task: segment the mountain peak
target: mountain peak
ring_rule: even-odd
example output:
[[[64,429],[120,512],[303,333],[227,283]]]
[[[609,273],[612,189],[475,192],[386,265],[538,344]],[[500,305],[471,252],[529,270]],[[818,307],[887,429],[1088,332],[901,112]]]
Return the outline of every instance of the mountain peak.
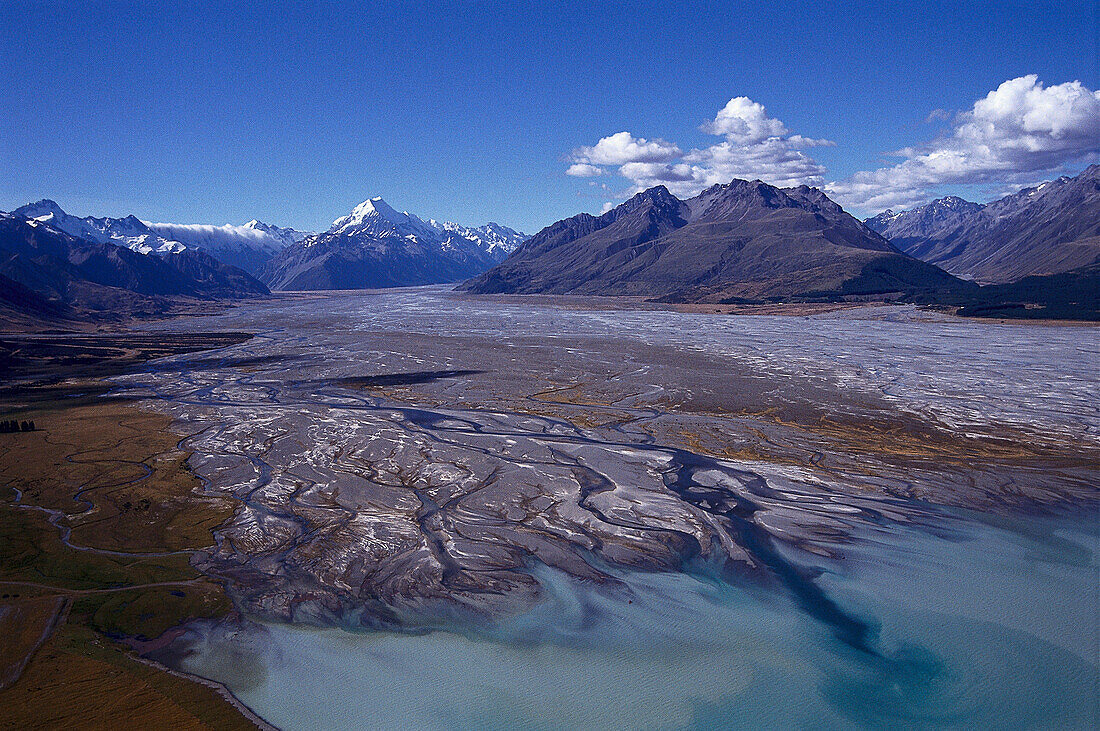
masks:
[[[392,215],[397,215],[397,211],[387,204],[381,196],[375,196],[361,203],[353,210],[353,214],[366,216],[375,213],[384,217],[388,218]]]
[[[803,186],[781,189],[757,179],[752,181],[736,178],[727,183],[714,185],[685,202],[690,212],[690,220],[722,220],[741,219],[747,216],[763,215],[766,211],[790,208],[801,208],[817,212],[841,213],[842,209],[818,189]]]
[[[343,231],[360,227],[369,222],[389,224],[389,228],[407,226],[422,228],[426,226],[421,220],[405,212],[399,212],[386,203],[380,195],[368,199],[357,205],[349,215],[340,218],[333,222],[332,230]]]
[[[664,199],[673,197],[665,185],[661,184],[648,189],[639,194],[654,199]]]
[[[939,287],[965,286],[932,266],[905,257],[841,209],[821,191],[807,187],[781,189],[758,180],[736,180],[712,187],[683,202],[661,185],[642,192],[600,217],[576,216],[546,227],[497,267],[464,285],[465,290],[480,293],[561,294],[642,296],[670,301],[722,302],[748,298],[877,296],[888,299]]]
[[[291,228],[284,228],[255,219],[252,219],[242,226],[242,228],[249,229],[268,235],[281,244],[286,245],[305,237],[308,233],[295,230]]]
[[[613,214],[617,211],[623,212],[636,210],[648,203],[656,205],[673,205],[678,206],[683,203],[668,191],[664,185],[659,185],[639,192],[620,205],[608,212]]]
[[[28,218],[43,218],[52,215],[57,218],[61,218],[67,215],[56,202],[50,199],[40,199],[42,200],[22,206],[14,210],[13,213]]]
[[[1088,180],[1100,178],[1100,163],[1096,164],[1093,164],[1088,167],[1078,175],[1078,178]]]

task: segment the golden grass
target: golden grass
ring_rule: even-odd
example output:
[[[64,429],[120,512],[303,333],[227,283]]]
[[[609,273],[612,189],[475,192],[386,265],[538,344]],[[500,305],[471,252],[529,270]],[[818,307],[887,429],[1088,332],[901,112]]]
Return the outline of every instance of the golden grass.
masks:
[[[151,639],[189,620],[223,616],[233,609],[222,588],[189,565],[192,551],[213,545],[213,530],[233,514],[233,501],[199,495],[200,481],[188,470],[167,416],[142,411],[122,400],[99,398],[95,384],[73,382],[22,389],[18,397],[0,402],[36,424],[38,432],[0,434],[0,595],[4,607],[20,606],[13,620],[21,627],[0,652],[0,668],[14,668],[30,658],[18,679],[0,694],[0,728],[103,728],[119,726],[184,729],[254,727],[233,705],[212,688],[144,664],[113,638]],[[37,652],[29,639],[43,627],[47,608],[61,600],[72,603],[68,617]],[[72,528],[68,546],[61,538],[65,528]]]
[[[9,592],[0,602],[0,635],[4,640],[0,645],[0,689],[7,688],[19,678],[25,664],[29,658],[52,632],[58,617],[65,605],[64,597],[36,596],[11,596],[14,592]]]
[[[133,659],[119,646],[84,626],[70,621],[59,629],[34,656],[16,685],[0,694],[0,727],[16,729],[98,729],[121,728],[180,729],[255,729],[254,725],[214,689],[162,671]]]

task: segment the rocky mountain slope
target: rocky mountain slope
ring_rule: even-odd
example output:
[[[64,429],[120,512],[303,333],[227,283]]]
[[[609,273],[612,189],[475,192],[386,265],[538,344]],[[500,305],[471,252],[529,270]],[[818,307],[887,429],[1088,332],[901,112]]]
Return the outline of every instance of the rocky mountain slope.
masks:
[[[1009,283],[1027,276],[1064,273],[1100,262],[1100,165],[1093,165],[1074,178],[1062,177],[984,205],[968,202],[956,197],[943,198],[921,207],[901,212],[887,211],[866,221],[867,225],[887,238],[899,249],[917,258],[937,265],[961,277],[985,283]]]
[[[349,214],[336,220],[328,231],[308,238],[283,250],[264,268],[263,279],[274,290],[361,289],[457,282],[485,271],[500,261],[526,237],[522,234],[494,223],[475,229],[454,224],[423,220],[412,214],[396,211],[378,196],[362,203]]]
[[[545,293],[598,295],[631,295],[690,302],[727,302],[792,299],[868,299],[933,298],[942,293],[957,293],[971,286],[933,266],[906,256],[846,212],[819,190],[806,187],[780,189],[759,181],[737,180],[710,188],[684,202],[660,186],[647,190],[599,217],[583,214],[550,225],[531,238],[503,263],[462,286],[474,293]]]

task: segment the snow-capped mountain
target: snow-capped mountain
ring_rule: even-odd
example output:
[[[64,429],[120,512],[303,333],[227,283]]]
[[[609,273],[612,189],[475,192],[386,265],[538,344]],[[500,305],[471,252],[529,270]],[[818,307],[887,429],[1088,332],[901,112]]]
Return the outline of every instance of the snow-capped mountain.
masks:
[[[902,251],[965,278],[990,283],[1014,282],[1026,276],[1064,273],[1100,262],[1100,165],[1092,165],[1074,178],[1061,177],[1021,191],[984,205],[950,196],[908,211],[898,212],[888,211],[866,220],[867,225],[887,238]]]
[[[143,254],[177,253],[186,249],[202,250],[223,263],[238,267],[254,276],[279,251],[306,238],[310,233],[275,226],[254,220],[240,226],[231,224],[223,225],[158,223],[143,221],[132,215],[122,218],[76,217],[65,212],[53,200],[43,200],[15,209],[14,214],[45,223],[73,236],[99,243],[112,243]]]
[[[173,305],[169,298],[217,299],[262,296],[269,293],[263,283],[195,248],[144,254],[117,243],[103,231],[134,233],[129,238],[147,237],[133,220],[119,219],[112,226],[101,219],[82,220],[67,216],[55,205],[44,204],[23,208],[37,217],[0,213],[0,313],[41,321],[56,320],[117,320],[167,313]],[[80,228],[84,235],[73,235],[57,226],[58,222],[69,229]]]
[[[201,248],[216,249],[235,244],[247,244],[274,252],[300,241],[313,233],[283,228],[253,219],[243,225],[226,224],[222,225],[145,222],[150,229],[163,237]]]
[[[68,214],[54,201],[44,200],[21,207],[12,213],[42,222],[80,239],[123,246],[141,254],[177,253],[189,249],[200,250],[225,263],[288,288],[353,288],[458,281],[476,275],[505,259],[528,236],[495,222],[474,228],[448,222],[426,221],[410,213],[395,210],[379,197],[362,202],[347,215],[337,219],[328,231],[318,234],[279,227],[254,219],[243,225],[180,224],[143,221],[132,215],[124,218],[79,217]],[[309,268],[306,261],[334,247],[344,249],[349,261],[374,260],[380,270],[370,275],[357,264],[347,272],[316,278],[317,286],[309,286],[301,271]],[[286,267],[291,260],[296,274],[280,279],[273,272]],[[277,257],[284,263],[272,264]]]
[[[399,212],[390,206],[380,197],[374,197],[356,206],[350,214],[334,221],[329,233],[346,233],[354,230],[359,237],[376,236],[381,238],[410,236],[418,240],[438,239],[446,246],[459,246],[451,239],[460,238],[475,245],[496,261],[500,261],[517,248],[529,236],[494,222],[474,228],[451,222],[441,222],[431,218],[427,221],[405,211]]]
[[[483,272],[500,261],[526,236],[497,224],[474,228],[422,219],[405,211],[397,211],[380,197],[373,197],[358,205],[347,215],[335,220],[328,231],[310,237],[281,251],[264,270],[264,280],[274,289],[353,289],[401,286],[459,281]]]
[[[431,219],[428,223],[442,233],[446,237],[454,234],[474,242],[491,256],[496,262],[502,261],[530,236],[494,222],[475,228],[466,227],[452,222],[438,222]]]
[[[183,243],[162,237],[153,231],[143,222],[132,215],[124,218],[97,218],[90,216],[81,218],[65,213],[55,201],[46,199],[20,207],[11,213],[45,223],[72,236],[100,243],[113,243],[143,254],[180,252],[187,247]]]
[[[380,197],[374,197],[361,203],[354,208],[351,213],[335,220],[326,235],[354,235],[359,237],[429,239],[436,237],[435,231],[430,225],[414,215],[404,212],[398,212],[390,206]]]
[[[287,227],[280,227],[253,219],[243,225],[245,228],[263,232],[280,243],[282,248],[299,242],[305,238],[314,234],[312,231],[302,231]]]
[[[225,263],[241,268],[255,276],[279,252],[313,234],[289,228],[282,228],[253,219],[244,225],[179,224],[146,222],[147,226],[154,232],[164,238],[178,242],[188,247],[203,250]]]

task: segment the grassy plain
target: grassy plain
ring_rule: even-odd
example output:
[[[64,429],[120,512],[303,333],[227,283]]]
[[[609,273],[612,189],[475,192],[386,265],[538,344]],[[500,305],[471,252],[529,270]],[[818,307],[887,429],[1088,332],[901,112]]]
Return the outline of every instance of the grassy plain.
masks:
[[[201,495],[201,483],[189,470],[168,417],[138,409],[128,401],[106,395],[109,386],[98,378],[130,369],[154,357],[233,344],[247,336],[225,334],[209,336],[84,336],[68,339],[23,337],[0,339],[0,357],[5,383],[0,389],[0,413],[6,419],[34,420],[36,431],[0,434],[0,630],[11,639],[0,653],[0,728],[101,728],[123,717],[136,727],[205,728],[255,728],[223,690],[150,665],[133,653],[132,642],[153,640],[188,620],[222,616],[233,610],[221,586],[200,574],[189,564],[193,552],[213,545],[213,530],[233,514],[233,501]]]

